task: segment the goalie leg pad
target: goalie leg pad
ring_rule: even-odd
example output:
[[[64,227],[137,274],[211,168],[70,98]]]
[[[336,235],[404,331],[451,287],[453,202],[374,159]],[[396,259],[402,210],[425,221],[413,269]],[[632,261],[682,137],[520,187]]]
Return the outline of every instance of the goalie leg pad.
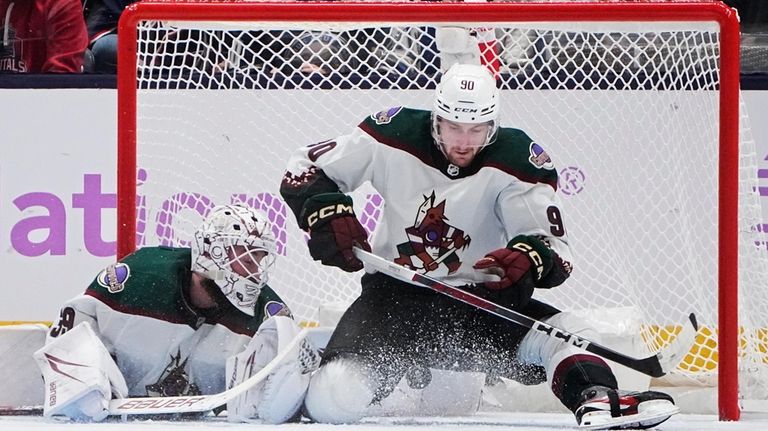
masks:
[[[309,365],[302,350],[310,348],[305,341],[288,355],[277,368],[262,381],[242,395],[227,403],[229,421],[249,421],[255,419],[268,423],[277,424],[285,422],[294,417],[301,408],[309,382]],[[238,384],[258,372],[273,360],[299,334],[300,329],[292,319],[284,316],[275,316],[266,320],[260,327],[244,351],[228,359],[226,366],[226,375],[230,376],[228,388]]]
[[[303,403],[310,379],[310,374],[302,371],[298,362],[292,361],[278,369],[268,377],[264,386],[262,399],[257,409],[257,414],[265,423],[278,424],[291,420],[299,411]]]
[[[407,376],[401,381],[390,395],[380,401],[379,405],[373,404],[369,410],[370,416],[408,416],[412,417],[427,416],[466,416],[475,414],[480,406],[483,387],[485,380],[485,374],[478,372],[462,372],[438,369],[426,369],[427,373],[431,376],[424,386],[410,384]]]
[[[314,421],[324,423],[340,424],[357,422],[364,417],[373,398],[372,380],[360,361],[352,357],[339,357],[325,364],[312,376],[305,402],[306,414]]]
[[[126,397],[128,392],[124,378],[104,345],[87,322],[83,322],[38,350],[33,355],[43,375],[45,386],[44,417],[63,415],[78,421],[100,421],[108,415],[108,404],[113,392],[119,397]]]

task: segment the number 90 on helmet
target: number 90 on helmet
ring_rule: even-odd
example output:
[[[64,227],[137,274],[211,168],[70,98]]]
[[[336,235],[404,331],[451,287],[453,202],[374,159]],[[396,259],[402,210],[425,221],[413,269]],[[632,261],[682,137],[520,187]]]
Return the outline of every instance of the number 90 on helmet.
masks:
[[[474,124],[489,123],[490,125],[485,141],[481,147],[494,142],[499,125],[499,106],[500,92],[496,84],[496,80],[487,67],[481,65],[457,63],[451,66],[443,76],[436,89],[433,106],[432,117],[432,135],[439,147],[441,143],[439,121],[442,119],[454,122]]]
[[[255,306],[262,288],[267,283],[269,270],[273,266],[276,256],[276,242],[267,215],[261,211],[240,204],[218,206],[214,207],[195,233],[192,249],[192,270],[212,280],[232,304],[246,314],[253,316],[255,312]]]

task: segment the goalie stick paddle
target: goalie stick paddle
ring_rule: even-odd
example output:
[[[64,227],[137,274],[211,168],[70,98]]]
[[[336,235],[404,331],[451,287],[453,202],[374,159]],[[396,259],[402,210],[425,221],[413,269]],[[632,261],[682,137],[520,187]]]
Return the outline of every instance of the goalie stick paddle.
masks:
[[[506,320],[545,334],[571,345],[653,377],[661,377],[676,367],[693,345],[698,328],[695,315],[691,313],[688,317],[688,321],[675,339],[656,354],[645,358],[635,358],[588,340],[569,332],[552,326],[458,288],[389,261],[359,248],[355,248],[354,252],[357,257],[371,268],[398,279],[417,284],[488,312]]]
[[[109,404],[109,415],[143,415],[176,414],[202,412],[207,412],[225,404],[229,401],[249,390],[266,378],[285,360],[287,356],[305,340],[309,332],[309,328],[303,328],[289,344],[271,361],[262,369],[247,379],[235,386],[217,394],[192,396],[156,397],[144,397],[117,399],[111,400]]]

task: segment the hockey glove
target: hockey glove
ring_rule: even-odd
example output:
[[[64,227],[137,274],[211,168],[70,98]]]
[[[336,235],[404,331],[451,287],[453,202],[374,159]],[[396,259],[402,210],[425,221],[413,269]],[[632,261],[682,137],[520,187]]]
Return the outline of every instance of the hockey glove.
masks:
[[[500,276],[500,281],[485,282],[482,286],[478,287],[477,294],[490,300],[519,309],[525,306],[529,301],[538,282],[548,274],[553,264],[553,251],[540,240],[532,236],[518,235],[510,241],[506,247],[492,251],[474,264],[473,268]]]
[[[314,260],[319,260],[323,265],[336,266],[348,272],[354,272],[363,268],[363,263],[354,256],[352,248],[356,246],[370,252],[371,248],[368,242],[366,232],[356,217],[353,208],[351,197],[341,193],[323,193],[311,197],[304,204],[299,217],[300,227],[309,232],[310,236],[308,243],[310,253]]]

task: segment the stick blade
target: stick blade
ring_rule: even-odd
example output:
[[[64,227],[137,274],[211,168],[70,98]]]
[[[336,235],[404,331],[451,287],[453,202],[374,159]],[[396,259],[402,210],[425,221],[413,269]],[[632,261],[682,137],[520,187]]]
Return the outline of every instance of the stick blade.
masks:
[[[690,351],[694,344],[699,327],[696,317],[694,313],[690,313],[688,317],[688,321],[684,324],[681,331],[673,341],[666,346],[657,354],[662,370],[665,374],[675,369]]]

